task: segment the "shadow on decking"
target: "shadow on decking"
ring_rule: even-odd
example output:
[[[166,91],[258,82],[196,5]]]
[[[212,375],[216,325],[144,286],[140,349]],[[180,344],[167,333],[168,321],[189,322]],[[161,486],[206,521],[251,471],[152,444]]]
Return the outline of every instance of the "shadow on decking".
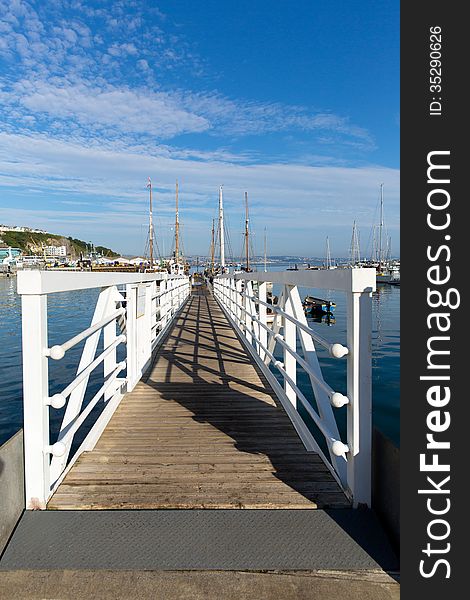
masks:
[[[255,366],[220,310],[207,296],[200,295],[191,297],[154,362],[154,367],[149,370],[142,382],[158,391],[161,398],[170,402],[176,402],[193,413],[192,421],[209,424],[233,440],[235,448],[240,452],[266,456],[272,464],[272,476],[319,507],[348,507],[349,503],[338,485],[317,454],[307,452],[283,409],[268,402],[274,395],[264,377]],[[164,362],[157,372],[153,369],[161,356]],[[214,408],[214,403],[224,407],[224,415]],[[207,430],[201,431],[201,439]]]
[[[340,488],[317,454],[306,451],[284,410],[261,399],[262,394],[275,398],[267,382],[236,337],[234,342],[233,330],[217,306],[214,315],[207,295],[192,296],[168,338],[163,351],[167,365],[165,376],[157,379],[151,368],[143,381],[158,392],[163,400],[178,403],[192,413],[192,421],[209,424],[233,440],[235,448],[240,452],[255,455],[265,455],[272,464],[272,476],[321,508],[354,540],[385,570],[394,571],[399,568],[397,560],[373,511],[353,509]],[[214,400],[231,406],[230,416],[221,416],[213,407]],[[259,382],[244,380],[242,371],[249,364],[259,377]],[[217,367],[201,364],[200,357],[207,359],[207,352],[211,352]],[[182,375],[189,380],[185,383],[173,383],[175,374]],[[232,385],[243,386],[244,391],[233,389]],[[193,334],[193,341],[188,343],[188,333]]]

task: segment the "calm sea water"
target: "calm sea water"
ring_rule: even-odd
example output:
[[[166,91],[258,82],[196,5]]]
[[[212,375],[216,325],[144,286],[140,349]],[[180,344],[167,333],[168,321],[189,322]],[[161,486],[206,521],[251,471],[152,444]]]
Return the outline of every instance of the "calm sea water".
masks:
[[[382,286],[373,296],[373,423],[395,443],[399,446],[399,378],[400,366],[399,351],[400,339],[399,326],[400,304],[400,289],[392,286]],[[21,320],[20,299],[16,292],[16,278],[4,278],[0,279],[0,444],[4,442],[22,426],[22,393]],[[50,295],[48,300],[49,312],[49,345],[63,342],[89,326],[99,290],[85,290],[78,292],[63,293]],[[332,342],[346,342],[346,312],[344,295],[338,292],[312,289],[301,289],[302,298],[307,293],[334,300],[337,304],[334,323],[316,322],[310,320],[312,326],[325,338]],[[58,392],[74,377],[83,345],[79,345],[67,353],[62,361],[50,361],[50,395]],[[346,377],[345,360],[332,359],[319,348],[319,359],[326,381],[337,391],[346,392]],[[299,387],[310,397],[308,379],[300,370],[298,376]],[[52,430],[57,430],[64,411],[51,411]],[[97,372],[96,378],[91,378],[85,403],[99,387]],[[345,409],[341,409],[338,414],[339,429],[344,429],[345,419]],[[286,268],[278,265],[271,270],[278,270]],[[89,428],[85,422],[84,433]],[[90,426],[93,419],[93,414],[90,419]]]

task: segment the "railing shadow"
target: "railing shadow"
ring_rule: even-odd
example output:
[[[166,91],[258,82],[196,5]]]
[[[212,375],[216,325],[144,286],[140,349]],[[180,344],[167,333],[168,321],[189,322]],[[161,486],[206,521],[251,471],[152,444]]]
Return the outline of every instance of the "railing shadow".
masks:
[[[282,408],[268,402],[266,394],[268,387],[263,376],[256,367],[249,378],[244,378],[244,367],[252,365],[252,361],[237,339],[233,330],[218,308],[208,296],[200,293],[191,297],[156,360],[163,356],[165,366],[164,375],[160,368],[157,375],[150,369],[143,382],[158,391],[161,398],[170,402],[176,402],[193,413],[192,420],[201,423],[207,423],[233,440],[235,449],[244,453],[266,456],[271,463],[273,477],[318,506],[347,506],[347,502],[338,484],[316,454],[307,452]],[[224,415],[220,413],[220,406],[224,406]],[[232,409],[227,416],[226,408]]]
[[[283,409],[266,401],[266,391],[270,389],[263,376],[255,366],[258,381],[243,379],[243,365],[253,364],[238,339],[233,345],[234,331],[203,287],[191,297],[171,332],[161,353],[167,362],[165,375],[152,373],[151,368],[143,381],[158,392],[161,398],[169,402],[176,402],[192,413],[191,419],[198,423],[207,423],[233,440],[235,449],[243,453],[254,455],[265,455],[272,465],[272,476],[320,508],[326,507],[326,514],[353,539],[387,572],[398,570],[398,562],[380,525],[372,510],[344,510],[348,505],[340,488],[317,455],[306,451]],[[232,408],[228,411],[220,412],[220,406]],[[247,489],[242,479],[240,485]],[[342,500],[335,505],[335,498]]]

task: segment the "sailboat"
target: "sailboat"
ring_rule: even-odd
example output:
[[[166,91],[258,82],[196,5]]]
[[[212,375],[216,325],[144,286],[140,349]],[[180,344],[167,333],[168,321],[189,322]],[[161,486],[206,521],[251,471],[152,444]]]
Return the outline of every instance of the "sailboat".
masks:
[[[329,239],[328,235],[326,238],[326,257],[325,264],[324,268],[329,270],[334,269],[338,268],[337,267],[334,261],[332,260],[331,255]]]
[[[320,298],[310,295],[309,295],[304,298],[303,305],[305,313],[310,316],[326,314],[331,314],[336,309],[336,303],[330,300]],[[326,257],[325,264],[323,268],[327,270],[337,269],[336,265],[332,260],[328,235],[326,238]]]
[[[176,181],[175,192],[176,203],[175,218],[175,237],[174,241],[175,245],[174,256],[168,261],[168,269],[171,275],[186,275],[189,271],[189,265],[185,261],[181,254],[180,245],[180,233],[179,210],[179,188],[178,181]]]
[[[391,260],[391,240],[389,237],[388,249],[385,253],[383,246],[384,211],[383,210],[384,206],[383,193],[384,183],[380,184],[380,220],[378,228],[379,232],[378,241],[378,246],[376,250],[376,258],[377,262],[376,269],[377,270],[376,279],[377,284],[394,284],[399,285],[400,277],[400,268],[398,263]]]
[[[248,195],[245,191],[245,229],[244,236],[245,258],[245,264],[242,266],[242,270],[246,272],[252,272],[252,269],[250,265],[249,246],[249,223],[248,200]]]
[[[158,265],[154,255],[154,249],[155,235],[153,223],[153,209],[152,186],[152,182],[150,176],[148,178],[147,188],[149,189],[149,221],[148,238],[146,246],[145,254],[147,257],[147,247],[148,249],[148,261],[146,261],[148,266],[145,269],[145,271],[150,272],[160,271],[162,270],[160,265]]]
[[[278,301],[278,297],[273,294],[273,282],[266,282],[266,302],[273,306],[277,305]],[[264,231],[264,272],[267,272],[267,232],[265,226]],[[273,324],[275,316],[275,312],[271,308],[267,307],[266,313],[266,320],[267,324]],[[254,282],[253,285],[255,286],[257,282]]]
[[[224,219],[223,196],[223,186],[219,186],[218,207],[218,216],[217,220],[218,224],[216,229],[216,219],[212,219],[211,240],[208,264],[205,270],[206,276],[211,277],[218,273],[224,273],[228,272],[225,256],[225,230]],[[219,262],[216,264],[216,246],[219,245]]]
[[[360,249],[359,240],[359,236],[355,220],[354,220],[351,240],[350,251],[350,268],[358,267],[362,266],[361,264]]]

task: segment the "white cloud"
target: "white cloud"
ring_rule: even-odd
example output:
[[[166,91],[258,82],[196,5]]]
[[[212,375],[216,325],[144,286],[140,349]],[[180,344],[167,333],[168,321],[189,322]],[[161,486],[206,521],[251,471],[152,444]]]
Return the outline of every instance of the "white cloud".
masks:
[[[149,71],[150,69],[149,65],[147,60],[143,59],[141,59],[137,61],[137,66],[143,71]]]
[[[21,81],[13,87],[19,104],[31,111],[44,114],[57,119],[72,119],[84,126],[115,128],[120,131],[125,132],[152,134],[163,137],[169,137],[188,132],[200,132],[208,129],[210,125],[204,117],[191,113],[180,106],[169,94],[159,93],[148,95],[125,88],[116,88],[109,86],[102,88],[93,88],[83,85],[72,85],[65,82],[61,87],[40,81]]]
[[[135,45],[131,43],[124,43],[120,44],[115,44],[108,48],[108,53],[114,56],[124,56],[129,55],[134,56],[138,54],[138,51]]]
[[[373,149],[373,141],[366,130],[350,124],[347,119],[330,113],[321,112],[310,114],[304,107],[288,106],[277,103],[265,103],[250,101],[234,101],[216,93],[194,93],[182,90],[164,91],[150,91],[146,89],[113,86],[104,82],[99,86],[92,86],[79,79],[73,82],[65,78],[54,78],[47,82],[40,79],[23,79],[4,92],[3,97],[7,105],[24,108],[39,115],[45,115],[49,118],[66,120],[67,131],[73,122],[85,128],[106,129],[111,138],[116,131],[131,134],[144,134],[167,138],[187,133],[209,133],[213,135],[260,135],[265,133],[298,130],[309,133],[334,135],[333,141],[338,144],[354,144],[366,149]],[[143,69],[148,69],[148,63],[142,58],[138,64]]]
[[[94,7],[84,0],[30,2],[23,0],[0,0],[0,55],[5,58],[4,81],[0,94],[4,124],[0,139],[0,203],[4,214],[18,215],[14,220],[79,236],[89,229],[129,245],[123,251],[139,251],[138,241],[145,215],[147,175],[154,176],[159,215],[172,215],[174,179],[180,178],[183,205],[190,220],[185,224],[189,240],[200,245],[212,216],[218,184],[224,183],[228,215],[236,228],[244,192],[248,188],[253,220],[271,228],[271,239],[308,239],[334,225],[348,229],[354,217],[370,224],[380,181],[386,183],[388,224],[392,229],[398,226],[398,171],[379,167],[349,168],[328,155],[319,157],[319,146],[368,151],[376,145],[370,133],[345,117],[325,110],[229,97],[212,90],[196,92],[189,89],[164,88],[165,70],[173,69],[180,81],[191,81],[190,75],[201,72],[202,61],[171,19],[152,6],[134,0],[111,0]],[[277,161],[255,153],[251,140],[270,133],[299,134],[293,137],[305,162],[316,164],[281,164],[283,145],[275,147]],[[193,141],[189,147],[176,148],[160,143],[185,134],[203,134],[199,151]],[[244,136],[245,151],[234,153],[232,139]],[[37,203],[36,208],[17,208],[34,193]],[[216,148],[219,138],[232,147]],[[111,239],[96,240],[112,247]],[[136,88],[130,73],[140,80]],[[105,221],[109,226],[109,233],[102,228]]]
[[[157,136],[160,140],[187,133],[208,133],[215,136],[258,136],[267,133],[297,131],[322,137],[329,144],[351,145],[361,150],[374,150],[374,141],[369,133],[342,116],[323,110],[312,110],[304,107],[229,98],[214,91],[193,92],[189,89],[164,90],[161,86],[162,74],[165,68],[183,67],[191,69],[193,73],[201,69],[201,61],[178,30],[158,9],[151,7],[152,18],[146,18],[145,9],[140,3],[112,1],[97,9],[75,0],[67,4],[67,19],[61,3],[31,3],[24,0],[0,0],[0,9],[3,13],[0,51],[9,58],[11,88],[4,93],[5,112],[22,109],[41,120],[43,131],[62,120],[64,130],[82,128],[84,134],[91,129],[113,138],[120,133]],[[131,89],[121,82],[128,80],[131,64],[145,79],[145,87]],[[163,21],[167,30],[160,28]],[[139,36],[134,35],[138,26]]]
[[[90,227],[99,228],[105,238],[101,243],[108,245],[114,240],[122,240],[123,251],[138,252],[137,241],[146,218],[147,192],[145,188],[147,176],[151,175],[155,188],[155,214],[166,216],[172,214],[174,198],[174,181],[180,179],[182,214],[186,214],[186,244],[196,252],[203,252],[201,231],[208,226],[215,211],[218,185],[224,184],[227,214],[233,226],[232,239],[238,240],[237,229],[242,229],[243,193],[248,189],[254,229],[267,226],[270,232],[271,248],[276,248],[276,239],[282,240],[288,232],[293,245],[291,249],[277,245],[279,251],[293,251],[295,245],[309,242],[312,247],[323,247],[325,231],[329,228],[343,231],[344,240],[348,238],[353,219],[357,219],[361,227],[368,228],[372,225],[378,198],[379,183],[385,182],[387,226],[397,234],[398,223],[399,171],[375,166],[356,168],[286,164],[242,164],[208,159],[204,161],[174,158],[169,154],[151,156],[133,149],[107,147],[101,148],[36,136],[0,134],[0,186],[16,186],[16,194],[31,188],[43,191],[47,200],[43,205],[37,200],[35,217],[24,224],[35,225],[35,218],[43,226],[60,226],[63,232],[72,228],[74,236]],[[93,202],[95,211],[50,211],[54,198],[61,201]]]

